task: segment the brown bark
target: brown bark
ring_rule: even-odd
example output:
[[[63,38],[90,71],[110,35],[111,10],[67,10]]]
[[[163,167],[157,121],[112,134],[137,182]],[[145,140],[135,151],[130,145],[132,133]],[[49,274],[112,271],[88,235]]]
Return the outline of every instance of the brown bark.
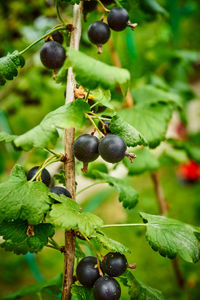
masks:
[[[154,185],[155,192],[157,197],[158,204],[159,206],[161,215],[166,215],[167,213],[167,205],[165,201],[165,197],[163,192],[162,187],[160,184],[157,172],[155,172],[151,174]]]
[[[71,286],[73,282],[73,274],[75,251],[75,240],[76,236],[72,229],[68,231],[65,231],[64,263],[63,282],[62,295],[62,300],[71,300]],[[73,147],[75,132],[75,128],[70,128],[65,130],[65,150],[66,160],[64,164],[65,170],[66,187],[70,192],[75,201],[75,162],[73,152]],[[78,51],[80,39],[81,33],[81,24],[82,2],[78,5],[74,5],[73,18],[73,25],[74,29],[71,34],[70,46]],[[73,73],[72,68],[69,68],[68,73],[66,92],[66,104],[74,101],[74,92],[76,84]]]

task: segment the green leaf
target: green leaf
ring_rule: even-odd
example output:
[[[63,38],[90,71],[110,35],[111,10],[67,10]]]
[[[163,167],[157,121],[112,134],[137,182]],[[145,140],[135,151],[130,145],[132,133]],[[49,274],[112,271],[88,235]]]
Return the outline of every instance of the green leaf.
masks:
[[[54,174],[54,180],[61,184],[65,186],[65,182],[66,184],[65,179],[65,170],[64,169],[60,169],[59,173],[58,174]]]
[[[146,238],[153,250],[158,251],[162,256],[166,256],[172,259],[178,255],[184,260],[191,263],[196,263],[200,258],[200,245],[199,241],[196,236],[200,234],[200,229],[184,223],[174,219],[167,218],[163,216],[150,215],[145,213],[140,213],[143,220],[147,225]]]
[[[114,89],[118,86],[120,86],[124,94],[126,93],[129,85],[130,77],[130,73],[126,69],[122,69],[108,65],[95,59],[90,57],[83,53],[75,50],[69,47],[67,53],[68,58],[66,63],[71,65],[75,74],[76,80],[79,84],[83,86],[92,90],[101,87],[106,90],[110,89]],[[87,71],[90,70],[90,72]]]
[[[99,232],[95,234],[95,238],[92,238],[92,240],[93,240],[105,248],[105,249],[110,250],[114,252],[118,252],[122,254],[126,253],[130,253],[131,252],[130,249],[125,246],[117,241],[114,240],[110,238],[102,232]]]
[[[126,271],[120,278],[121,282],[129,289],[129,295],[131,300],[164,300],[164,298],[161,292],[158,290],[145,285],[145,284],[140,281],[138,281],[130,271]]]
[[[94,98],[95,100],[95,104],[97,101],[97,103],[110,108],[113,109],[113,105],[110,103],[111,99],[111,94],[110,90],[106,90],[101,88],[97,88],[97,89],[90,91],[90,96],[91,94]]]
[[[96,179],[98,178],[98,174],[96,174],[96,171],[100,171],[100,172],[108,174],[109,172],[107,165],[101,162],[93,162],[88,165],[88,172],[83,174],[85,175],[84,176],[89,178]]]
[[[164,156],[164,157],[168,157],[173,160],[173,161],[177,163],[181,163],[188,162],[188,157],[185,151],[183,150],[176,149],[167,147],[163,152],[161,158]]]
[[[93,173],[97,175],[97,178],[103,179],[104,181],[108,183],[115,188],[115,189],[119,194],[119,201],[122,202],[124,207],[130,209],[135,207],[138,201],[138,196],[139,198],[138,192],[132,187],[133,186],[126,181],[128,180],[112,177],[107,174],[97,171]]]
[[[173,145],[176,149],[184,149],[186,152],[189,158],[193,159],[195,162],[200,163],[200,148],[199,146],[188,141],[181,141],[172,139],[168,139],[168,142]]]
[[[81,286],[74,284],[73,283],[71,290],[72,296],[73,294],[73,299],[80,300],[94,300],[93,295],[92,289],[91,289]]]
[[[39,125],[22,135],[21,135],[14,139],[14,144],[18,147],[22,148],[23,150],[27,151],[34,147],[44,148],[50,145],[55,145],[58,135],[57,128],[66,129],[64,128],[74,127],[78,128],[83,126],[85,119],[85,113],[89,111],[90,109],[89,105],[82,100],[78,99],[77,100],[66,105],[62,106],[46,115],[46,116]]]
[[[165,16],[166,17],[170,16],[169,15],[169,13],[155,0],[141,0],[140,3],[141,8],[146,12],[154,15],[155,14],[161,14]]]
[[[59,196],[51,193],[51,197],[55,198],[55,199],[61,203],[52,205],[52,208],[49,214],[49,218],[48,220],[56,226],[63,228],[67,230],[72,229],[76,231],[80,231],[83,234],[89,237],[98,229],[103,225],[103,221],[97,216],[91,213],[87,212],[80,213],[80,205],[73,200],[64,196]]]
[[[18,51],[14,51],[12,54],[8,53],[7,56],[1,57],[0,60],[0,85],[4,85],[6,82],[6,80],[13,80],[14,77],[18,75],[18,68],[24,66],[25,62],[24,58],[20,55],[19,55]]]
[[[0,184],[0,218],[1,222],[5,220],[9,221],[19,219],[24,220],[28,220],[29,224],[37,224],[43,220],[44,216],[48,211],[50,207],[50,200],[48,196],[48,188],[43,183],[38,181],[32,182],[27,182],[26,175],[22,167],[17,164],[13,169],[8,179],[4,182]]]
[[[140,132],[139,132],[132,126],[125,121],[120,117],[116,115],[112,119],[109,128],[113,134],[119,135],[124,140],[127,145],[127,146],[131,146],[133,147],[139,145],[146,145],[147,143],[145,139]]]
[[[182,101],[181,97],[176,94],[164,91],[151,85],[145,85],[147,86],[142,86],[135,89],[132,92],[135,104],[138,107],[143,107],[149,105],[156,104],[160,102],[163,102],[169,104],[173,104],[178,107],[182,107]]]
[[[135,107],[131,109],[127,109],[121,110],[118,114],[127,122],[134,127],[144,136],[148,143],[151,148],[157,147],[165,138],[166,133],[168,126],[168,122],[170,121],[172,113],[170,107],[164,104],[156,104],[158,105],[147,107],[142,108],[138,107]]]
[[[12,135],[6,132],[0,132],[0,142],[4,142],[9,143],[13,142],[13,141],[17,136],[16,135]]]
[[[62,281],[62,274],[61,274],[54,277],[43,281],[26,287],[19,290],[9,295],[4,297],[3,299],[6,300],[19,299],[17,298],[23,297],[29,295],[36,294],[46,288],[49,288],[54,287],[54,291],[56,287],[57,293],[57,294],[61,291]]]
[[[54,234],[54,228],[52,224],[44,223],[36,225],[33,228],[34,236],[29,237],[27,234],[28,225],[27,221],[16,220],[12,222],[2,222],[0,225],[0,235],[3,236],[4,242],[0,244],[0,246],[8,251],[12,251],[17,254],[25,254],[28,252],[35,253],[41,250],[44,246],[48,244],[48,237],[52,237]]]
[[[148,171],[152,172],[157,170],[159,167],[159,162],[157,158],[146,148],[142,149],[137,149],[133,152],[136,154],[136,158],[132,164],[129,158],[124,158],[123,162],[125,166],[126,166],[128,170],[128,174],[131,176],[134,175],[138,175]]]

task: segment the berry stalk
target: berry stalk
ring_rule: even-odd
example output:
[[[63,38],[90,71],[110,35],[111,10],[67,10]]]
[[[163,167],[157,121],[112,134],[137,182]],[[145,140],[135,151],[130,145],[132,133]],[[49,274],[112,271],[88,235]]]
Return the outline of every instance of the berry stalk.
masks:
[[[62,293],[62,300],[71,300],[71,286],[73,282],[73,270],[74,266],[75,246],[75,233],[71,230],[65,232],[64,262],[63,282]],[[75,164],[73,152],[73,147],[75,132],[75,128],[70,128],[65,130],[65,150],[66,160],[64,164],[65,170],[65,174],[66,186],[67,190],[71,193],[73,199],[75,200]],[[70,47],[78,51],[80,42],[81,32],[81,17],[83,6],[82,2],[78,5],[74,4],[73,17],[73,27],[74,29],[71,34]],[[69,103],[75,100],[74,93],[75,88],[76,84],[72,68],[69,68],[66,89],[66,99],[65,104]]]

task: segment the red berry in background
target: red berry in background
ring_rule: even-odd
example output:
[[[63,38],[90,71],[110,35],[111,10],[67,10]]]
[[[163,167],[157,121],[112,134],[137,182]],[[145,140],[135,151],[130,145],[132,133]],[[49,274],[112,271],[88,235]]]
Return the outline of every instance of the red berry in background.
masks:
[[[200,166],[195,162],[191,160],[189,163],[184,163],[180,165],[178,171],[178,175],[180,178],[181,179],[186,181],[187,182],[195,182],[199,180],[200,176]]]

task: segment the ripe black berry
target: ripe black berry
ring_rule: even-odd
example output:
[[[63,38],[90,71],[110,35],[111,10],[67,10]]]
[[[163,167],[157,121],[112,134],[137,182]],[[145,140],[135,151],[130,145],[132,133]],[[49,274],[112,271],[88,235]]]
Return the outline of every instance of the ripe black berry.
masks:
[[[96,0],[93,0],[89,1],[84,1],[83,8],[84,13],[90,12],[94,10],[95,9],[97,5],[97,1]]]
[[[97,21],[93,23],[92,23],[89,28],[88,31],[88,36],[91,42],[99,46],[106,43],[109,40],[110,36],[110,30],[109,26],[105,23],[101,21]]]
[[[50,191],[52,193],[54,193],[58,195],[65,195],[67,197],[72,198],[72,196],[70,192],[65,188],[60,186],[55,186],[51,188]]]
[[[103,261],[102,262],[102,268],[105,273],[112,277],[117,277],[123,274],[126,270],[128,266],[127,260],[125,256],[123,254],[111,252],[105,256]]]
[[[75,157],[79,160],[86,163],[89,162],[96,160],[99,155],[98,150],[99,141],[97,138],[97,137],[89,135],[90,134],[85,134],[80,136],[76,139],[76,140],[73,146],[73,149]]]
[[[61,32],[60,31],[56,31],[54,32],[49,36],[46,38],[46,42],[49,41],[53,41],[51,40],[58,42],[60,44],[62,44],[64,39],[63,40],[63,36]],[[46,32],[47,33],[51,31],[51,30],[51,29]]]
[[[43,183],[47,186],[49,186],[51,181],[51,177],[47,169],[43,169],[41,175],[41,179]],[[27,179],[28,181],[32,179],[35,175],[39,168],[39,166],[36,166],[29,170],[26,176],[27,176]],[[35,178],[34,181],[36,180]]]
[[[100,276],[99,271],[97,267],[97,261],[96,257],[89,256],[84,258],[78,263],[78,265],[76,271],[77,278],[80,282],[83,285],[87,287],[92,287],[96,281]]]
[[[116,7],[112,9],[108,15],[108,16],[107,20],[110,27],[111,28],[116,31],[121,31],[125,29],[127,25],[129,20],[129,16],[127,11],[123,8],[119,7]]]
[[[116,300],[120,299],[121,293],[121,289],[119,284],[115,279],[110,277],[104,276],[105,277],[100,277],[95,283],[93,287],[93,291],[94,299],[97,300]]]
[[[60,68],[63,64],[65,60],[66,56],[65,50],[58,42],[52,41],[48,41],[50,42],[46,42],[43,46],[40,53],[40,57],[41,61],[45,67],[52,69],[56,69]]]
[[[105,133],[111,133],[110,128],[109,130],[110,122],[111,121],[106,120],[102,120],[105,125],[103,129],[103,125],[102,122],[99,121],[98,126],[99,130],[103,133],[107,132]],[[110,117],[104,116],[108,118]],[[104,129],[105,127],[105,131]]]
[[[101,140],[99,144],[99,153],[104,160],[111,163],[116,163],[120,161],[124,158],[127,146],[122,138],[116,135],[109,134]]]

